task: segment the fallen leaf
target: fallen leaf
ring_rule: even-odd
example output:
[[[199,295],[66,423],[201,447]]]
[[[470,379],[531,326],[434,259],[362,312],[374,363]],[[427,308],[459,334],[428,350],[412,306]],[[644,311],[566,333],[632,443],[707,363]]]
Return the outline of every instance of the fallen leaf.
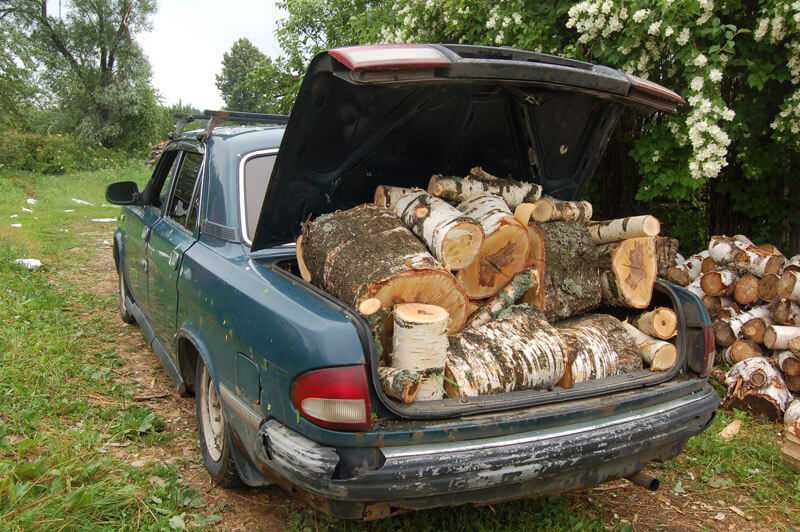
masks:
[[[719,434],[724,440],[729,441],[738,433],[741,427],[741,422],[738,418],[725,427]]]
[[[147,479],[150,484],[151,484],[155,485],[161,488],[163,488],[166,486],[166,482],[161,478],[156,476],[151,476]]]
[[[685,493],[685,489],[683,488],[681,480],[679,480],[673,488],[674,493],[683,494]]]

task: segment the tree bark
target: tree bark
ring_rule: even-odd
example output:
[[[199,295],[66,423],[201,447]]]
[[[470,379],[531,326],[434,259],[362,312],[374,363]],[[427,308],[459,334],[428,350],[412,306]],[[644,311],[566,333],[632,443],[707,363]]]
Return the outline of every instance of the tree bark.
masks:
[[[536,222],[540,223],[552,221],[569,221],[586,222],[591,219],[592,213],[592,205],[587,201],[576,202],[559,200],[548,196],[544,197],[533,203],[521,203],[515,208],[514,215],[523,225],[527,225],[531,219]]]
[[[543,224],[532,223],[528,225],[528,235],[530,239],[530,252],[527,263],[535,268],[539,278],[536,288],[528,291],[523,298],[525,302],[542,310],[548,320],[567,318],[587,311],[597,307],[601,301],[601,290],[598,272],[598,261],[597,248],[591,241],[585,226],[578,222],[550,222]]]
[[[641,332],[640,330],[628,323],[623,322],[623,325],[630,336],[633,340],[642,358],[652,371],[662,371],[671,369],[677,361],[677,350],[673,344],[653,338]]]
[[[781,255],[773,255],[754,246],[749,246],[738,251],[735,257],[734,264],[739,270],[748,272],[758,277],[762,277],[766,274],[780,274],[784,263],[786,259]]]
[[[686,286],[687,291],[688,290],[702,300],[703,300],[707,297],[712,297],[712,296],[707,296],[703,290],[701,284],[701,278],[699,277]],[[720,296],[713,296],[716,297]]]
[[[389,366],[391,363],[391,328],[390,324],[391,312],[389,309],[383,307],[381,301],[376,298],[370,298],[361,302],[358,308],[359,312],[367,323],[371,331],[376,349],[376,354],[381,366]]]
[[[449,318],[446,309],[432,305],[408,303],[394,306],[392,368],[416,372],[422,375],[417,400],[437,400],[444,398],[444,390],[442,386],[442,373],[447,361],[448,340],[447,335]]]
[[[755,276],[751,274],[745,274],[736,281],[735,287],[733,292],[733,296],[736,302],[742,305],[751,306],[759,301],[758,292],[758,287],[760,280]]]
[[[800,301],[800,271],[789,270],[784,272],[779,279],[777,286],[777,292],[780,297],[791,300],[796,302]]]
[[[713,261],[720,265],[725,266],[733,263],[736,258],[738,252],[747,245],[742,242],[726,236],[712,236],[708,245],[709,256]]]
[[[800,254],[797,254],[788,259],[784,266],[783,270],[784,272],[789,271],[795,271],[800,272]]]
[[[778,286],[780,278],[777,274],[766,274],[759,282],[757,292],[758,290],[758,297],[764,301],[770,301],[778,296]]]
[[[412,191],[394,202],[394,211],[401,219],[427,246],[435,258],[441,261],[449,270],[457,270],[467,267],[476,259],[483,241],[483,231],[480,224],[446,202],[422,191]]]
[[[800,306],[789,300],[777,298],[767,306],[771,313],[773,321],[779,325],[794,326],[800,325]]]
[[[556,329],[548,323],[541,311],[530,307],[516,306],[507,317],[494,320],[478,327],[465,330],[449,339],[450,348],[446,371],[445,388],[448,397],[461,397],[510,392],[514,390],[550,388],[560,380],[565,370],[566,358],[561,338]]]
[[[408,188],[385,185],[378,185],[375,190],[373,201],[375,205],[389,209],[394,211],[396,205],[399,200],[415,192],[423,192],[419,189]]]
[[[666,278],[669,270],[678,263],[676,259],[679,247],[679,241],[673,237],[656,236],[655,241],[657,268],[657,277]]]
[[[590,222],[588,227],[590,236],[595,244],[602,244],[640,237],[653,237],[658,235],[660,231],[660,223],[655,217],[648,215],[631,217],[602,221]]]
[[[800,327],[776,325],[768,326],[764,335],[764,343],[765,347],[775,350],[784,350],[789,349],[790,341],[800,336]]]
[[[759,306],[738,315],[730,319],[719,319],[714,322],[713,327],[714,336],[717,344],[726,347],[731,345],[736,339],[740,337],[742,328],[745,323],[755,318],[765,318],[771,316],[766,306]]]
[[[457,279],[470,298],[481,299],[494,295],[518,273],[525,268],[529,251],[529,242],[526,229],[512,216],[510,211],[501,198],[490,194],[484,194],[475,196],[459,205],[458,209],[481,224],[485,237],[476,258],[469,266],[458,271]]]
[[[666,307],[660,307],[640,314],[632,320],[632,324],[646,335],[665,340],[673,337],[677,335],[677,318],[674,311]]]
[[[703,274],[701,278],[701,287],[705,294],[713,296],[729,296],[733,293],[735,285],[738,279],[737,274],[732,270],[725,270],[710,272]]]
[[[428,193],[454,204],[459,204],[469,200],[477,195],[489,194],[501,197],[511,210],[515,209],[520,203],[537,201],[541,197],[542,187],[536,184],[492,177],[488,178],[477,176],[463,177],[435,175],[429,180]]]
[[[785,375],[790,376],[800,376],[800,357],[791,351],[782,351],[776,355],[778,366]]]
[[[419,391],[421,379],[420,374],[416,372],[389,367],[378,367],[378,373],[382,389],[386,395],[405,403],[412,403],[416,398]]]
[[[514,277],[511,282],[504,287],[474,314],[468,320],[466,327],[471,328],[477,327],[499,317],[501,317],[510,312],[510,308],[518,302],[530,288],[535,290],[535,285],[538,284],[539,278],[535,269],[530,268],[521,272]]]
[[[741,330],[742,338],[753,341],[759,344],[764,344],[764,337],[767,327],[773,324],[771,317],[768,316],[764,317],[751,319],[744,323]]]
[[[366,298],[377,297],[385,308],[390,309],[396,304],[410,302],[426,303],[441,306],[448,311],[451,321],[450,332],[455,333],[462,328],[466,318],[467,299],[452,275],[441,266],[394,213],[373,205],[362,205],[352,209],[323,215],[303,226],[302,254],[315,285],[355,308]]]
[[[593,314],[560,322],[556,325],[562,338],[567,358],[567,365],[558,386],[570,389],[575,383],[604,378],[619,374],[635,371],[642,369],[642,359],[637,348],[620,321],[610,315],[600,314]]]
[[[597,248],[599,259],[600,277],[603,302],[610,305],[637,308],[646,308],[650,303],[657,272],[655,241],[652,237],[629,238],[620,242],[614,242],[602,245]]]
[[[723,408],[747,410],[756,415],[764,416],[773,421],[781,421],[784,412],[791,402],[793,398],[780,374],[765,357],[758,357],[745,360],[734,365],[726,376],[725,383],[728,387],[728,392],[722,404]]]
[[[705,250],[697,254],[691,256],[682,263],[668,269],[666,277],[672,282],[681,286],[688,286],[691,282],[700,277],[702,272],[701,268],[703,260],[708,257],[708,251]]]

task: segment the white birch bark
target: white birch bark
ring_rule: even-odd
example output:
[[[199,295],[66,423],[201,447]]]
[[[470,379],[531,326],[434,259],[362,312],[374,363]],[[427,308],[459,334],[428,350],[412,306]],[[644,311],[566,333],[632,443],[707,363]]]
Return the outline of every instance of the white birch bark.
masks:
[[[702,300],[706,295],[702,288],[701,283],[701,278],[699,277],[686,286],[687,291],[688,290]]]
[[[800,271],[800,254],[797,254],[788,259],[786,263],[784,264],[783,271]]]
[[[649,366],[652,371],[661,371],[671,369],[677,360],[677,350],[673,344],[648,336],[632,325],[626,322],[622,322],[624,327],[634,341],[645,363]]]
[[[428,193],[454,203],[462,203],[478,195],[489,194],[500,196],[511,210],[521,203],[537,201],[541,197],[542,187],[534,183],[522,182],[496,178],[488,179],[483,179],[471,177],[447,177],[439,175],[433,175],[429,183]]]
[[[505,201],[500,197],[496,195],[487,193],[481,193],[474,196],[458,205],[458,210],[462,212],[465,216],[469,217],[479,222],[486,236],[490,235],[499,229],[502,220],[507,217],[513,218],[511,211]]]
[[[750,320],[757,318],[765,318],[770,317],[770,312],[766,305],[755,307],[730,319],[719,319],[714,322],[713,329],[715,338],[718,344],[724,346],[730,346],[737,338],[741,337],[742,329],[743,325]]]
[[[710,258],[719,265],[727,265],[735,261],[738,252],[746,247],[746,244],[735,239],[724,236],[712,236],[709,242],[708,250]]]
[[[784,429],[793,434],[796,438],[800,438],[800,399],[794,399],[785,410],[784,419]]]
[[[738,407],[751,405],[758,406],[758,410],[775,418],[779,418],[792,402],[793,397],[786,387],[784,379],[774,366],[765,357],[757,357],[744,360],[734,365],[726,376],[725,383],[728,387],[728,393],[725,399],[725,404]],[[771,411],[763,411],[767,406]]]
[[[523,225],[527,225],[530,219],[540,223],[551,221],[573,221],[586,222],[591,219],[592,213],[592,206],[590,202],[586,201],[572,202],[574,201],[564,201],[549,197],[544,197],[533,203],[521,203],[515,208],[514,215]]]
[[[435,369],[444,369],[447,357],[447,333],[449,325],[449,319],[447,313],[443,308],[429,305],[415,303],[399,304],[394,307],[394,317],[392,367],[403,370],[420,371]]]
[[[780,352],[776,355],[778,366],[785,375],[792,376],[800,375],[800,358],[796,354],[789,350]]]
[[[643,215],[618,219],[594,222],[590,222],[588,226],[590,236],[596,244],[600,244],[618,241],[632,238],[657,236],[660,231],[660,222],[654,217],[650,215]]]
[[[764,335],[764,344],[766,348],[777,350],[784,350],[789,349],[790,341],[800,336],[800,327],[792,326],[773,325],[766,328]]]
[[[775,255],[760,249],[754,246],[750,246],[739,250],[735,257],[734,264],[737,268],[752,274],[760,278],[768,273],[779,274],[783,266],[785,259],[783,256]]]
[[[416,189],[384,185],[380,185],[375,189],[373,204],[393,210],[400,199],[419,190],[420,189]]]
[[[778,283],[778,295],[782,298],[789,299],[796,302],[800,301],[800,271],[788,270],[782,274]]]
[[[682,286],[686,286],[700,276],[702,272],[702,261],[709,256],[709,252],[705,250],[701,252],[693,255],[669,269],[667,273],[667,279]]]

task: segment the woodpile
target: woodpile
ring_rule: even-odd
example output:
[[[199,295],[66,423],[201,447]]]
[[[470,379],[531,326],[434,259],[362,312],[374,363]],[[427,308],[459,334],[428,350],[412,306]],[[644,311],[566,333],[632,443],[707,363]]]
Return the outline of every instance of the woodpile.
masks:
[[[656,276],[687,270],[686,279],[700,279],[702,258],[684,267],[676,239],[660,236],[660,221],[649,215],[602,221],[592,221],[593,207],[588,201],[567,201],[543,195],[541,186],[492,175],[480,167],[473,167],[466,176],[433,175],[423,189],[381,185],[374,190],[373,203],[322,215],[305,223],[296,243],[297,268],[302,278],[359,311],[370,332],[378,363],[377,377],[383,394],[398,402],[407,403],[529,390],[568,389],[585,382],[639,371],[675,371],[680,357],[674,343],[680,327],[676,313],[668,307],[650,308]]]

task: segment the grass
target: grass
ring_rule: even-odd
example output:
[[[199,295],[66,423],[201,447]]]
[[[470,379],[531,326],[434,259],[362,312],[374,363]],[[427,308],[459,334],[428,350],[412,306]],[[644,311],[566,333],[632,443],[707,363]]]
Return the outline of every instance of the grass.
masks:
[[[0,529],[122,528],[127,529],[208,528],[220,519],[219,507],[202,503],[200,495],[181,480],[180,463],[134,466],[130,457],[172,445],[175,437],[151,409],[133,400],[129,385],[115,376],[123,362],[112,331],[118,321],[114,296],[94,293],[89,279],[98,231],[107,232],[110,245],[113,224],[93,223],[90,219],[116,216],[116,209],[102,206],[105,184],[129,178],[143,184],[150,171],[135,165],[115,170],[44,176],[27,173],[0,172],[0,434]],[[674,502],[734,505],[773,529],[800,525],[800,476],[779,458],[779,426],[754,419],[743,413],[720,412],[711,428],[691,440],[680,458],[651,468],[662,478],[662,494]],[[411,513],[377,523],[363,524],[337,521],[298,505],[290,505],[283,526],[299,530],[519,530],[535,528],[565,530],[631,529],[632,508],[628,510],[606,491],[588,490],[565,495],[480,507],[463,507]],[[742,419],[742,431],[729,442],[717,435],[735,417]],[[45,266],[32,272],[12,263],[22,257],[38,258]],[[638,502],[651,500],[644,491],[628,491]],[[38,199],[32,213],[23,213],[27,198]],[[95,206],[76,205],[71,198],[89,201]]]

